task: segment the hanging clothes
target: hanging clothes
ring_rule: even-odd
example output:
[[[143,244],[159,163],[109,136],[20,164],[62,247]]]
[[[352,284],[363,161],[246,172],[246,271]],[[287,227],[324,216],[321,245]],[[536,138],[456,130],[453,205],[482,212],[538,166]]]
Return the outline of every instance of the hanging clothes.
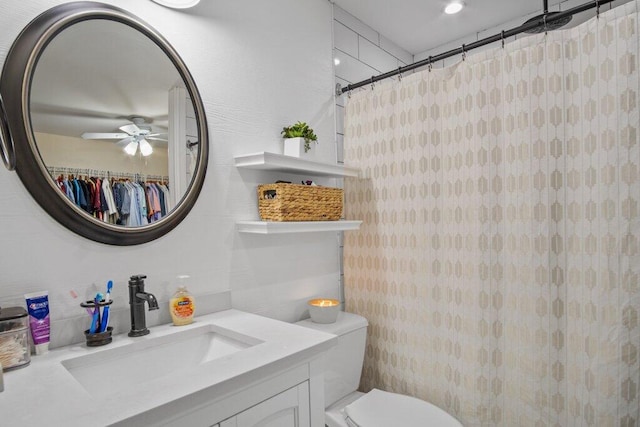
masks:
[[[54,181],[59,190],[76,206],[101,221],[112,224],[134,227],[143,226],[161,219],[170,211],[167,205],[169,198],[166,182],[146,181],[139,179],[139,175],[135,174],[136,180],[110,178],[98,176],[65,176],[61,174]],[[54,176],[53,171],[62,169],[67,171],[71,169],[52,167],[49,172]],[[92,174],[97,171],[79,170]],[[110,174],[105,171],[104,175]]]
[[[162,209],[160,197],[160,191],[156,183],[151,182],[146,184],[146,191],[149,209],[148,216],[150,222],[154,222],[162,218],[165,214],[162,213]]]

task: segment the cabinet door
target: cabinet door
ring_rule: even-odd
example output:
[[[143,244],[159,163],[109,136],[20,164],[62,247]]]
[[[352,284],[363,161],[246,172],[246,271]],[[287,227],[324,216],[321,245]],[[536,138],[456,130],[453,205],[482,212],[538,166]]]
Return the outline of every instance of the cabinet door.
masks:
[[[309,390],[308,382],[306,382],[294,387],[242,412],[235,417],[235,424],[229,424],[230,427],[310,427]],[[223,422],[221,426],[226,426]]]

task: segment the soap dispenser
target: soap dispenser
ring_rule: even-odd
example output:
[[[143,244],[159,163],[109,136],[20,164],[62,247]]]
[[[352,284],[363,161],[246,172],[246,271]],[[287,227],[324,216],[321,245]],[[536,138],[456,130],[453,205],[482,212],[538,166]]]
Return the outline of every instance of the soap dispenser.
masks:
[[[172,297],[170,301],[170,312],[172,319],[174,325],[179,326],[186,325],[192,323],[195,310],[195,299],[188,291],[184,283],[190,276],[178,276],[179,286],[177,290]]]

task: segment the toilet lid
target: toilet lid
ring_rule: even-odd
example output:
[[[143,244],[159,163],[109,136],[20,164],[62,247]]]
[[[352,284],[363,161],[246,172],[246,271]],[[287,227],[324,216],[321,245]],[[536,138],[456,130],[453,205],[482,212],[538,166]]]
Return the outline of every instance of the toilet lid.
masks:
[[[391,426],[418,427],[434,426],[441,427],[463,427],[457,420],[446,412],[434,405],[420,399],[374,389],[344,408],[346,421],[353,427],[387,427]]]

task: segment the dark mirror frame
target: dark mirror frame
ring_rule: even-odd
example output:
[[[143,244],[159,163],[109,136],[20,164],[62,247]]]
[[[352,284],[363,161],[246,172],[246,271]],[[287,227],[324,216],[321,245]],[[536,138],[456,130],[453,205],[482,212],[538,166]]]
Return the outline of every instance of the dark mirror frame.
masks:
[[[175,228],[186,216],[194,205],[203,185],[208,161],[208,135],[206,118],[202,101],[194,81],[186,66],[178,54],[164,38],[151,27],[130,13],[116,7],[100,3],[83,1],[63,4],[49,9],[30,22],[15,40],[6,58],[0,81],[0,99],[4,104],[8,132],[3,132],[3,137],[12,139],[2,149],[10,151],[2,156],[8,159],[14,158],[11,148],[15,151],[15,169],[27,190],[43,209],[57,221],[72,231],[91,240],[107,244],[123,246],[142,244],[157,239]],[[122,23],[138,31],[157,45],[167,56],[176,68],[183,80],[194,107],[199,138],[198,156],[194,175],[184,196],[167,216],[151,224],[139,227],[126,227],[105,223],[92,217],[69,201],[59,190],[50,176],[40,155],[32,128],[29,106],[31,83],[38,60],[44,50],[54,37],[66,28],[81,21],[103,19]]]

